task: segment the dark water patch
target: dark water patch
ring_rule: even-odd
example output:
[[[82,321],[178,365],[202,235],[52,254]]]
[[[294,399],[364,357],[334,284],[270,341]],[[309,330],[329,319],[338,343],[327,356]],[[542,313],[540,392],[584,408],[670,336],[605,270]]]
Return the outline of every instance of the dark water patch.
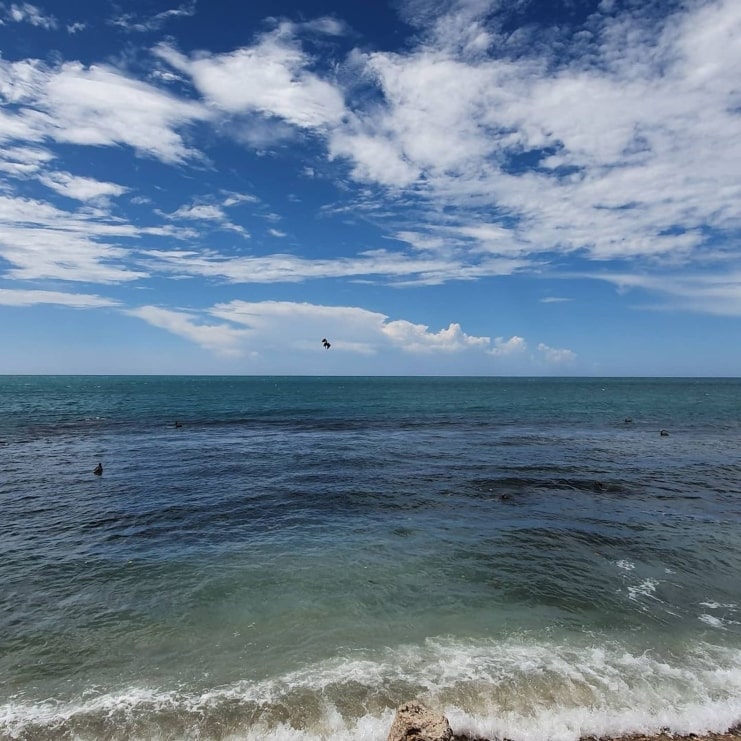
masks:
[[[591,477],[577,478],[553,478],[509,476],[475,479],[470,482],[471,487],[475,492],[490,493],[501,496],[507,494],[514,496],[540,491],[570,491],[603,494],[628,495],[633,492],[633,488],[620,481],[609,480],[604,477],[596,478]]]

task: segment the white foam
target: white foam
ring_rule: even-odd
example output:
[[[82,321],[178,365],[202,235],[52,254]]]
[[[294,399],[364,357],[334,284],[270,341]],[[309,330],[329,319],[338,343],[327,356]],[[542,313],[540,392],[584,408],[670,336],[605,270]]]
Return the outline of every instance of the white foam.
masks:
[[[219,721],[225,712],[234,728],[235,709],[242,722],[235,727],[233,737],[250,741],[385,740],[393,715],[393,705],[417,697],[447,715],[455,732],[525,741],[574,741],[586,735],[603,736],[640,732],[653,734],[665,726],[678,733],[720,732],[741,721],[741,650],[696,642],[678,659],[676,649],[665,656],[654,650],[638,649],[613,641],[599,643],[582,638],[544,640],[525,634],[508,640],[471,642],[444,638],[431,639],[420,645],[391,648],[382,653],[359,655],[357,651],[262,681],[242,681],[204,691],[161,691],[139,688],[80,697],[79,701],[26,703],[20,697],[0,706],[0,735],[20,737],[41,726],[72,738],[91,716],[111,729],[111,737],[136,739],[135,729],[148,738],[158,735],[145,722],[176,716],[179,726],[191,729],[187,736],[204,740],[225,733]]]
[[[699,614],[699,620],[715,628],[724,629],[723,620],[714,616],[707,614]]]
[[[618,568],[628,571],[634,570],[636,565],[632,562],[624,559],[616,562]]]
[[[700,605],[709,609],[717,609],[724,608],[732,610],[738,609],[737,604],[733,603],[719,603],[715,601],[708,601],[699,603]]]
[[[629,598],[635,601],[642,597],[646,597],[655,598],[655,591],[659,583],[656,579],[650,578],[643,579],[643,581],[636,585],[628,586],[628,590]]]

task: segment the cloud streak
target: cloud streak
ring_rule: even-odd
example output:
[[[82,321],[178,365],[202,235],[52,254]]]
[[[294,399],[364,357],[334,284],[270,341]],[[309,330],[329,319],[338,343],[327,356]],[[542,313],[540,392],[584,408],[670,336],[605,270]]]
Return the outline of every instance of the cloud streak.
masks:
[[[410,355],[426,356],[476,353],[495,357],[522,353],[528,345],[522,337],[513,337],[508,340],[497,338],[493,344],[489,337],[468,335],[457,322],[435,332],[425,325],[401,319],[391,319],[386,315],[358,307],[321,305],[304,302],[276,301],[251,302],[237,300],[213,306],[202,312],[175,310],[149,306],[126,310],[126,313],[213,351],[226,355],[239,356],[277,348],[304,353],[316,353],[322,350],[319,340],[321,336],[332,336],[332,348],[335,353],[369,356],[391,350]],[[568,350],[554,350],[541,343],[537,347],[551,363],[562,363],[576,356]]]

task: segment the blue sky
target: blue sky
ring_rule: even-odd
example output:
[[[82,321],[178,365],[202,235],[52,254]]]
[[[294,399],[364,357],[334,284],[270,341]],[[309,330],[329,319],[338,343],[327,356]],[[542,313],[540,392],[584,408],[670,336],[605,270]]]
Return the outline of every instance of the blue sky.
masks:
[[[741,4],[736,0],[482,0],[230,1],[0,2],[0,373],[96,373],[610,375],[738,375],[741,368]]]

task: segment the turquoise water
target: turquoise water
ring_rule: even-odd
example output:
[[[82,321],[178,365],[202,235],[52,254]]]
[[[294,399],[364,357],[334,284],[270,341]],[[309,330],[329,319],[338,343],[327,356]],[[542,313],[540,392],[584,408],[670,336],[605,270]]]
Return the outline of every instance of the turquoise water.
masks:
[[[526,741],[656,730],[665,726],[682,733],[724,729],[741,721],[741,381],[733,379],[589,379],[190,377],[0,377],[0,738],[333,739],[385,739],[396,705],[417,697],[447,713],[455,731]]]

